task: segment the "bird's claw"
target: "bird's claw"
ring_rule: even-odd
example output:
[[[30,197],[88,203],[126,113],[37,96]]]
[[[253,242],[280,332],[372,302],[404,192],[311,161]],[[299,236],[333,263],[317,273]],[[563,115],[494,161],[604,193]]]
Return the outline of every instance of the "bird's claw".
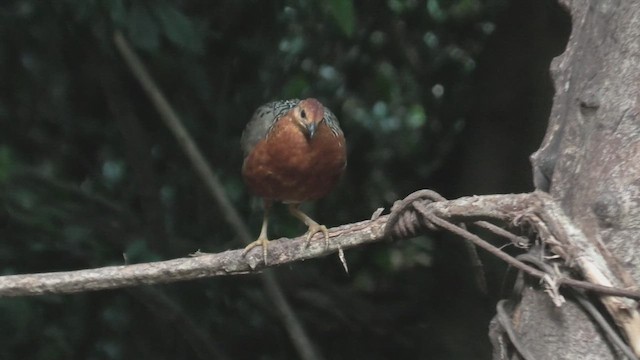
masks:
[[[263,253],[263,257],[264,265],[267,266],[267,253],[268,253],[267,249],[269,241],[267,238],[263,238],[261,237],[256,240],[245,247],[242,253],[242,256],[246,256],[247,253],[252,249],[257,246],[262,246]]]
[[[327,228],[325,225],[321,225],[317,223],[313,222],[309,227],[307,234],[306,240],[305,247],[308,247],[312,238],[316,233],[320,232],[324,234],[325,249],[327,249],[329,245],[329,233]]]

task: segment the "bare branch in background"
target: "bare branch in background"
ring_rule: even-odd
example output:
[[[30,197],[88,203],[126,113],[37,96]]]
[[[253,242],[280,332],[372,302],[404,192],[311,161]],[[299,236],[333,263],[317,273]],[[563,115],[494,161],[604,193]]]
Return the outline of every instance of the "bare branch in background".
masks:
[[[135,77],[147,93],[166,125],[170,129],[218,206],[226,221],[234,230],[243,242],[247,244],[251,243],[253,239],[247,226],[227,196],[224,188],[182,123],[174,110],[152,78],[142,62],[129,45],[121,32],[116,31],[114,35],[114,41],[119,51]],[[273,272],[265,272],[262,276],[262,282],[266,292],[275,305],[288,333],[301,357],[309,360],[322,359],[322,357],[310,339],[286,298]]]

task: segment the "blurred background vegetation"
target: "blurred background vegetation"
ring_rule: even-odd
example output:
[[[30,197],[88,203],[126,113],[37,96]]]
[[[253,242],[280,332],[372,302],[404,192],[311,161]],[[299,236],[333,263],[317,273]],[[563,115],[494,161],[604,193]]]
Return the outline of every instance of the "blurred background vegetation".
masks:
[[[0,273],[7,274],[70,270],[124,263],[123,254],[132,263],[181,257],[197,250],[216,252],[241,246],[174,139],[114,48],[113,33],[119,29],[127,37],[175,108],[225,186],[228,195],[257,235],[261,218],[260,205],[241,183],[239,137],[256,106],[274,99],[316,97],[335,112],[348,139],[349,165],[341,184],[330,196],[306,207],[318,221],[331,226],[368,219],[373,211],[422,188],[431,188],[448,197],[476,194],[531,191],[529,156],[539,145],[545,132],[553,91],[548,74],[549,61],[563,50],[569,31],[569,16],[552,0],[413,0],[247,1],[5,0],[0,5]],[[461,241],[437,233],[402,242],[381,244],[347,251],[350,273],[345,274],[335,255],[280,268],[276,272],[286,294],[317,347],[327,359],[488,359],[491,349],[486,335],[496,300],[506,295],[505,266],[483,254],[490,291],[486,294],[475,288],[474,271]],[[128,289],[74,295],[0,299],[0,359],[186,359],[209,358],[294,359],[299,357],[256,275],[202,280],[155,287],[148,292]],[[305,228],[280,209],[272,215],[271,238],[301,235]],[[200,350],[193,339],[204,339],[210,349]]]

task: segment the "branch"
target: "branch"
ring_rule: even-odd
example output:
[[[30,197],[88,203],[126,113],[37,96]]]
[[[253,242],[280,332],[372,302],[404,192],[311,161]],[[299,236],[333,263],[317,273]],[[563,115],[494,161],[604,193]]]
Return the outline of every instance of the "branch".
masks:
[[[306,237],[299,237],[292,240],[280,239],[271,242],[267,260],[271,266],[304,260],[391,237],[408,238],[431,229],[442,228],[464,238],[531,276],[538,278],[545,283],[546,290],[554,300],[562,300],[558,290],[559,286],[568,286],[600,293],[600,299],[626,336],[634,352],[638,352],[639,315],[631,299],[640,300],[640,292],[611,286],[620,282],[603,268],[603,260],[600,253],[570,221],[548,194],[537,192],[525,194],[476,196],[447,201],[433,191],[421,190],[394,204],[391,215],[379,216],[379,210],[374,213],[371,220],[330,229],[330,245],[325,249],[324,242],[314,241],[306,248]],[[166,283],[208,277],[259,272],[264,266],[260,251],[253,251],[245,257],[239,249],[215,254],[196,254],[192,257],[152,263],[55,273],[4,276],[0,278],[0,296],[16,296],[79,292],[149,284]],[[528,224],[532,226],[545,245],[549,246],[569,264],[575,264],[588,281],[581,281],[542,271],[511,256],[451,221],[466,218],[499,235],[506,235],[483,222],[487,219],[499,220],[508,224]],[[285,299],[274,278],[267,276],[262,279],[269,295],[280,312],[281,317],[301,357],[313,359],[319,356]],[[505,236],[510,241],[525,239]],[[558,306],[563,302],[555,301]]]
[[[536,226],[540,235],[547,237],[549,243],[556,253],[566,252],[569,256],[562,256],[570,263],[575,263],[585,278],[590,282],[601,286],[613,288],[624,287],[624,279],[617,278],[608,265],[606,249],[601,249],[584,234],[564,213],[560,206],[547,195],[543,196],[539,193],[544,203],[544,211],[527,216],[526,220]],[[628,299],[610,296],[601,296],[600,299],[615,322],[625,334],[635,354],[640,357],[640,313],[638,306],[637,298]]]
[[[166,283],[219,276],[244,274],[260,272],[263,268],[262,251],[252,251],[245,257],[240,249],[213,254],[198,253],[191,257],[155,262],[130,265],[114,266],[74,271],[2,276],[0,278],[0,296],[25,296],[51,294],[65,294],[119,288],[133,286]],[[385,225],[389,216],[382,216],[376,219],[337,227],[330,229],[330,244],[326,250],[323,241],[313,241],[305,248],[306,237],[302,236],[292,239],[282,239],[274,240],[269,243],[268,263],[273,266],[319,257],[335,252],[340,248],[345,249],[382,240]]]
[[[559,285],[575,287],[605,295],[611,295],[640,300],[640,292],[613,286],[618,283],[612,275],[602,268],[604,261],[594,245],[590,243],[582,233],[575,228],[553,199],[546,193],[536,191],[532,193],[476,196],[464,197],[454,200],[446,201],[438,194],[430,190],[420,190],[395,203],[385,231],[389,236],[403,238],[417,235],[425,229],[444,229],[472,242],[479,247],[529,275],[547,281],[546,273],[515,258],[470,232],[451,222],[469,222],[490,230],[494,227],[487,227],[485,220],[496,220],[510,225],[530,224],[546,245],[550,245],[555,253],[561,255],[570,266],[575,259],[578,263],[578,269],[589,282],[568,278],[552,279]],[[618,303],[619,309],[633,310],[632,302],[626,299],[610,297],[603,297],[603,302],[614,301]],[[512,236],[506,236],[511,241],[525,239]],[[493,232],[501,236],[503,232]]]
[[[425,205],[415,194],[434,193],[426,189],[411,195],[394,206],[391,215],[378,216],[376,211],[372,219],[329,229],[330,242],[327,249],[320,240],[320,235],[305,248],[306,236],[289,239],[284,238],[271,241],[268,256],[270,267],[323,256],[340,250],[359,246],[389,238],[391,232],[409,216],[414,232],[404,234],[396,239],[406,239],[426,232],[428,228],[440,227],[471,241],[478,246],[531,276],[544,280],[548,277],[546,273],[511,256],[474,234],[450,222],[454,219],[459,221],[466,213],[477,219],[501,219],[507,222],[522,218],[525,214],[543,211],[542,203],[551,200],[539,193],[475,196],[459,198],[455,200],[432,202]],[[241,249],[214,254],[195,253],[193,257],[157,262],[54,273],[0,276],[0,296],[20,296],[71,293],[109,289],[131,286],[166,283],[218,276],[258,273],[265,269],[260,250],[252,251],[244,257]],[[640,299],[640,292],[563,277],[554,280],[559,286],[570,286],[605,295],[624,297],[631,299]],[[426,219],[432,223],[421,222],[406,206],[410,204],[416,205],[420,212],[426,212]]]
[[[640,297],[638,291],[624,289],[624,279],[618,279],[608,266],[605,253],[597,247],[596,240],[589,240],[564,212],[560,206],[549,194],[538,191],[528,194],[506,195],[496,195],[462,198],[452,202],[441,201],[442,197],[430,190],[421,190],[410,195],[396,205],[389,222],[389,234],[396,233],[406,235],[416,231],[416,225],[431,228],[438,226],[469,240],[510,264],[528,274],[542,279],[552,293],[557,292],[557,286],[564,285],[595,291],[601,294],[600,299],[616,323],[626,335],[634,352],[640,356],[640,313],[637,302]],[[458,218],[473,219],[493,218],[507,223],[530,225],[542,241],[570,267],[576,268],[587,281],[580,281],[564,277],[556,278],[550,277],[543,272],[510,256],[464,229],[450,222]]]
[[[135,77],[150,98],[159,113],[161,118],[174,135],[196,171],[203,181],[206,187],[216,202],[226,220],[245,243],[249,243],[254,240],[247,227],[226,195],[224,188],[219,180],[198,148],[195,142],[182,124],[178,116],[152,78],[141,61],[120,32],[116,31],[114,38],[116,46]]]
[[[219,207],[226,221],[234,230],[245,244],[251,243],[253,239],[248,228],[231,202],[226,195],[224,188],[182,123],[174,110],[161,91],[155,83],[142,62],[131,48],[121,32],[116,31],[114,35],[114,43],[135,77],[146,92],[157,109],[162,119],[175,136],[177,140],[211,195]],[[279,312],[286,329],[301,358],[309,360],[319,360],[323,358],[313,344],[286,298],[274,274],[268,271],[263,274],[261,280],[267,294],[274,303]]]

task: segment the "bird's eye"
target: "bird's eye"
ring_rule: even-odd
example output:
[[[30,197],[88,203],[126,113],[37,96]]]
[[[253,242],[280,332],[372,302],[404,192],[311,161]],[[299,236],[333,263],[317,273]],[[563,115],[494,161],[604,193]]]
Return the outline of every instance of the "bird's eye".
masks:
[[[304,118],[302,119],[306,118],[306,114],[305,110],[301,110],[300,116],[302,117],[300,118]]]

